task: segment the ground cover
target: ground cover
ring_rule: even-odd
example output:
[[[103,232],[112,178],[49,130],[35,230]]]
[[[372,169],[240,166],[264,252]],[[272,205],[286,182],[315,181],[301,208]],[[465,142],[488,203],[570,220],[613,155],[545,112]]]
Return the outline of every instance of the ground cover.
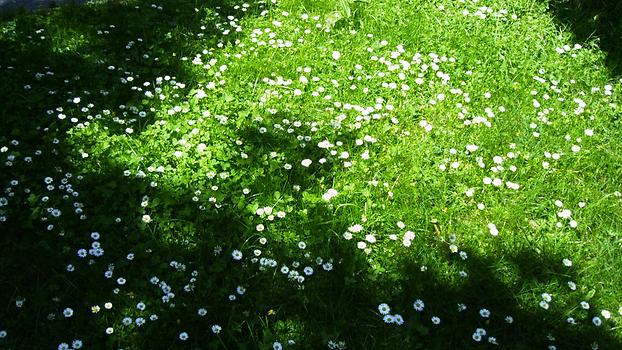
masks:
[[[4,348],[243,349],[396,349],[544,348],[553,349],[616,349],[621,345],[622,291],[622,254],[620,82],[617,69],[595,40],[579,41],[543,1],[341,1],[217,2],[160,0],[107,2],[63,7],[46,12],[5,14],[0,27],[0,158],[1,301],[0,346]]]

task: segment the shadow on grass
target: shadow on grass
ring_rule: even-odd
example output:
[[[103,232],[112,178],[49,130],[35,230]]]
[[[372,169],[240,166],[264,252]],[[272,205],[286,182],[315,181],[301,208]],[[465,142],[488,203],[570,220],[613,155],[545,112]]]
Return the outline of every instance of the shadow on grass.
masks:
[[[586,42],[595,41],[606,54],[606,64],[614,76],[622,76],[622,2],[613,0],[549,0],[549,10],[556,18],[561,25],[569,28],[580,42]]]
[[[130,3],[113,3],[90,8],[64,7],[58,18],[70,29],[89,38],[77,43],[82,54],[60,47],[50,38],[33,41],[30,29],[46,25],[45,18],[24,16],[14,19],[18,31],[15,40],[4,40],[0,61],[3,70],[12,65],[0,92],[13,98],[0,106],[2,146],[15,138],[22,143],[9,152],[19,155],[13,166],[4,166],[0,179],[4,186],[16,178],[23,186],[14,185],[8,222],[0,224],[0,266],[1,301],[10,301],[0,312],[1,325],[11,330],[6,348],[27,349],[52,348],[63,342],[81,339],[91,348],[109,349],[123,347],[142,349],[196,348],[217,349],[269,348],[272,341],[300,335],[298,347],[311,350],[331,339],[345,340],[351,349],[389,349],[399,345],[408,349],[467,349],[479,345],[470,340],[475,328],[483,327],[506,348],[521,349],[542,348],[551,343],[563,348],[587,348],[595,339],[604,348],[617,348],[621,345],[602,329],[588,326],[568,326],[562,310],[527,307],[515,298],[524,286],[537,282],[562,284],[577,277],[559,270],[560,257],[520,250],[506,257],[507,264],[518,271],[522,283],[512,284],[502,280],[492,267],[495,261],[470,252],[467,266],[471,277],[458,284],[449,280],[441,267],[421,271],[421,253],[414,250],[415,258],[396,258],[396,270],[381,274],[372,273],[362,253],[354,245],[328,233],[331,228],[324,220],[331,215],[323,203],[308,208],[307,219],[299,230],[323,237],[321,250],[335,258],[333,271],[328,272],[314,262],[318,256],[300,253],[299,262],[313,266],[316,272],[308,277],[303,290],[279,272],[282,263],[293,266],[293,261],[279,261],[278,267],[262,271],[250,261],[252,249],[263,249],[263,256],[284,256],[283,250],[295,251],[295,247],[258,246],[245,206],[201,209],[191,203],[194,192],[189,188],[177,188],[165,183],[150,188],[148,180],[122,176],[125,166],[103,158],[96,169],[76,169],[63,136],[68,126],[57,121],[58,110],[49,118],[45,110],[61,107],[66,115],[83,113],[66,100],[86,90],[93,93],[110,86],[110,94],[91,98],[98,109],[109,108],[123,117],[117,103],[140,105],[142,101],[129,86],[114,89],[126,71],[141,72],[141,81],[151,81],[165,73],[193,82],[193,77],[173,57],[145,62],[137,52],[124,53],[127,37],[142,38],[144,45],[156,45],[156,51],[190,55],[192,48],[185,47],[184,33],[197,29],[199,18],[176,18],[175,13],[193,13],[194,2],[175,2],[172,12],[136,13]],[[68,187],[46,190],[42,177],[56,173],[58,178],[69,172],[85,176],[82,180],[70,179],[82,196],[62,198]],[[237,133],[251,145],[276,145],[298,148],[291,138],[281,138],[242,129]],[[154,208],[164,218],[143,226],[139,220],[115,222],[115,217],[137,219],[144,210],[140,204],[144,195],[151,197]],[[386,301],[407,321],[402,327],[384,324],[375,306]],[[92,245],[92,231],[99,232],[105,258],[77,258],[76,249]],[[420,234],[420,249],[442,250],[429,227],[430,235]],[[112,24],[124,34],[96,40],[93,32]],[[61,207],[64,219],[41,220],[45,206]],[[273,179],[258,176],[250,181],[248,187],[269,190]],[[263,166],[259,159],[239,163],[240,170],[252,173]],[[39,84],[33,75],[49,68],[56,72],[45,84]],[[285,183],[307,185],[309,178],[293,171]],[[122,317],[146,318],[146,325],[120,326]],[[38,149],[44,149],[43,159],[35,159],[31,165],[20,160]],[[110,65],[123,68],[101,81],[101,70]],[[413,311],[412,302],[419,297],[428,305],[422,313]],[[112,312],[101,308],[94,317],[90,307],[108,302],[113,304]],[[243,249],[247,258],[236,262],[230,256],[232,249]],[[168,285],[176,295],[164,304],[160,301]],[[86,221],[73,213],[77,202],[82,203]],[[74,317],[64,319],[61,312],[69,305],[76,311]],[[213,323],[227,327],[219,337],[211,332]],[[493,312],[488,320],[479,316],[479,308],[488,308]],[[186,331],[192,336],[186,343],[177,340],[180,331]],[[123,129],[110,120],[94,121],[110,128]],[[112,267],[107,263],[114,262],[113,277],[107,280],[101,275]],[[14,302],[21,295],[27,298],[22,308],[16,308]],[[116,336],[107,336],[103,330],[114,325]],[[441,324],[435,327],[430,320],[433,315],[441,317]],[[148,305],[143,313],[135,307],[140,300]],[[76,272],[66,273],[66,263],[75,264]],[[208,309],[204,319],[196,314],[199,307]],[[459,314],[456,303],[464,303],[469,308]],[[61,138],[55,151],[50,146],[54,137]],[[48,205],[39,203],[45,194],[52,198]],[[503,321],[506,314],[515,317],[512,325]],[[242,296],[235,290],[238,285],[248,288]],[[545,341],[547,333],[557,336],[557,341]],[[171,266],[171,260],[187,265],[183,268]],[[63,229],[46,230],[50,222]],[[214,255],[214,249],[222,245],[223,253]],[[103,56],[89,57],[90,52],[103,52]],[[32,90],[20,91],[30,81]],[[123,285],[116,281],[120,276],[127,279]],[[156,321],[148,320],[151,314],[159,315]],[[228,301],[230,295],[238,295],[235,302]],[[154,276],[160,280],[154,284],[149,281]],[[224,39],[214,36],[213,43]]]

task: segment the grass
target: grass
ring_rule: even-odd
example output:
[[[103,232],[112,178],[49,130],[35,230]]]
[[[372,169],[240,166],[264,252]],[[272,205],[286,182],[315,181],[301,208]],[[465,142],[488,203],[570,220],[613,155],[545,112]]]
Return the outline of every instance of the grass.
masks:
[[[4,14],[0,27],[1,156],[0,243],[1,285],[0,346],[9,349],[73,348],[174,349],[320,349],[466,349],[482,347],[516,349],[615,349],[621,346],[622,246],[620,86],[613,49],[560,25],[560,2],[530,1],[291,1],[267,2],[132,0],[64,6],[45,12]]]

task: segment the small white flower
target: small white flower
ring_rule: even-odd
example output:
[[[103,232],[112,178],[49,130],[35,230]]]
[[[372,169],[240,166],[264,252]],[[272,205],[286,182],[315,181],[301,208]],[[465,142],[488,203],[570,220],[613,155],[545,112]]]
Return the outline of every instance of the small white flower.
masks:
[[[416,311],[420,312],[423,311],[425,306],[424,302],[420,299],[418,299],[413,303],[413,307]]]
[[[301,165],[305,167],[309,167],[312,163],[312,160],[308,159],[305,159],[301,161]]]
[[[370,234],[369,234],[365,236],[365,240],[370,243],[375,243],[376,241],[376,239],[374,235]]]
[[[341,57],[341,53],[338,51],[333,51],[332,54],[332,58],[335,60],[339,60]]]
[[[541,308],[545,309],[546,311],[549,307],[549,305],[545,300],[541,300],[539,304]]]
[[[363,226],[359,224],[355,224],[355,225],[349,227],[348,230],[349,231],[353,233],[357,233],[362,231],[363,230]]]
[[[187,340],[189,338],[188,333],[184,332],[181,332],[179,335],[179,339],[183,341]]]
[[[243,255],[241,251],[237,250],[234,250],[232,253],[232,257],[233,259],[238,261],[242,259]]]
[[[395,315],[394,316],[394,323],[398,325],[402,325],[404,322],[404,320],[402,316],[398,314],[397,314]]]
[[[391,310],[387,303],[381,303],[378,307],[379,312],[383,315],[387,315],[390,311]]]
[[[145,223],[147,223],[151,222],[151,217],[148,215],[143,215],[142,217],[142,221]]]
[[[338,193],[335,189],[331,188],[322,196],[323,200],[328,201],[329,201],[333,198],[338,195]]]
[[[201,99],[207,97],[207,95],[204,90],[198,89],[196,92],[195,96],[197,99]]]
[[[486,226],[488,226],[490,233],[493,236],[498,236],[499,232],[495,224],[491,223],[490,223]]]
[[[571,211],[567,209],[565,209],[557,213],[558,217],[562,218],[566,218],[566,219],[571,217]]]

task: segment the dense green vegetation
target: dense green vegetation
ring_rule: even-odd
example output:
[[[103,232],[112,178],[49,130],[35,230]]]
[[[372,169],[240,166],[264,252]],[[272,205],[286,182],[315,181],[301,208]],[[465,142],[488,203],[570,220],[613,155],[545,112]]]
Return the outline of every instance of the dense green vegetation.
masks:
[[[614,45],[602,52],[598,37],[576,38],[564,3],[529,0],[238,1],[123,0],[66,6],[43,12],[4,14],[0,26],[0,263],[0,348],[7,349],[397,349],[619,349],[622,345],[622,163],[621,86]],[[619,24],[609,22],[609,39],[619,32]]]

